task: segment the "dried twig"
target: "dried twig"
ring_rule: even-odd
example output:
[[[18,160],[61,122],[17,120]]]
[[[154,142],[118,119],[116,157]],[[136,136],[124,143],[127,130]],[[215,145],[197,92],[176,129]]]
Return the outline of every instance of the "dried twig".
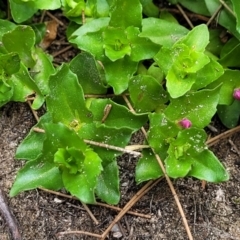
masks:
[[[18,228],[17,221],[15,217],[11,212],[6,202],[6,199],[2,190],[0,188],[0,211],[8,226],[11,233],[12,237],[13,240],[21,240],[22,238],[20,232]]]
[[[221,9],[222,8],[222,4],[220,5],[219,6],[215,12],[213,14],[206,24],[208,27],[209,25],[212,21],[217,15]]]
[[[102,236],[98,234],[90,233],[92,232],[80,231],[67,231],[63,232],[58,232],[56,235],[56,237],[59,237],[63,235],[74,234],[81,234],[94,237],[99,238],[103,237]]]
[[[218,135],[210,139],[206,142],[208,146],[211,146],[215,144],[221,140],[225,138],[229,137],[235,133],[239,132],[240,130],[240,126],[236,126],[238,127],[233,128]]]
[[[179,4],[176,4],[176,5],[178,9],[181,13],[191,28],[194,28],[194,26],[191,21],[188,17],[187,15]]]

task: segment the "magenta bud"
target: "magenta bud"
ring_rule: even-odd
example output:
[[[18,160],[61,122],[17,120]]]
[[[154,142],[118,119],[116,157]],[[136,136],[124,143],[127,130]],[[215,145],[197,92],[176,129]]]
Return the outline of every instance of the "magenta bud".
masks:
[[[236,88],[235,90],[234,88],[233,96],[236,100],[240,100],[240,88]]]
[[[189,119],[185,118],[180,121],[179,122],[179,123],[182,127],[186,129],[191,127],[192,125],[191,121]]]

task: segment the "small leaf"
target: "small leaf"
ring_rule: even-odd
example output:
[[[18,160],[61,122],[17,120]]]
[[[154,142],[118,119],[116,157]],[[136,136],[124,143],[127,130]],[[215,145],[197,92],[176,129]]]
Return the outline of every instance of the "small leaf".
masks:
[[[176,44],[184,44],[189,47],[192,51],[203,52],[208,44],[209,42],[209,34],[208,27],[204,24],[202,24],[195,27],[185,36],[179,40]]]
[[[139,159],[139,160],[136,167],[135,179],[138,184],[145,181],[158,178],[158,177],[163,176],[162,170],[161,169],[154,155],[151,150],[143,150],[142,154],[144,155]]]
[[[13,53],[7,53],[9,54],[0,55],[0,68],[1,70],[2,68],[6,75],[11,75],[19,71],[20,67],[20,59],[18,55],[19,54]]]
[[[46,100],[47,102],[48,109],[51,114],[54,122],[61,122],[66,124],[71,127],[75,127],[71,124],[77,123],[78,127],[84,122],[91,122],[91,112],[87,109],[85,105],[85,101],[82,89],[78,82],[76,75],[70,71],[67,65],[63,65],[56,74],[51,76],[49,82],[50,93]]]
[[[204,150],[206,151],[201,152],[198,156],[194,158],[194,161],[192,165],[192,168],[188,175],[191,176],[195,177],[201,180],[204,180],[210,182],[219,182],[226,181],[229,179],[229,175],[220,162],[212,152],[208,150]]]
[[[62,179],[59,171],[55,164],[51,162],[42,161],[40,156],[37,160],[33,160],[26,163],[26,164],[18,173],[15,181],[10,191],[10,196],[13,197],[17,195],[20,192],[37,188],[38,187],[43,187],[48,189],[57,190],[61,189],[63,186]]]
[[[233,4],[233,8],[237,21],[236,29],[240,34],[240,2],[237,0],[231,0],[232,4]]]
[[[129,85],[130,98],[134,104],[135,108],[137,112],[150,112],[156,109],[159,105],[167,102],[168,100],[168,96],[166,92],[163,88],[162,85],[159,84],[156,79],[148,75],[137,75],[130,80]]]
[[[145,37],[149,39],[153,42],[160,45],[167,47],[170,47],[177,41],[186,34],[188,33],[188,30],[184,27],[178,24],[170,22],[165,20],[154,18],[146,18],[142,20],[142,33],[139,34],[140,37]]]
[[[2,42],[7,51],[11,52],[15,52],[19,54],[20,58],[27,67],[33,67],[35,63],[35,62],[32,56],[32,53],[35,42],[35,34],[32,28],[28,26],[23,26],[23,25],[17,27],[10,32],[4,34],[2,38]]]
[[[7,32],[12,31],[15,27],[16,29],[16,25],[13,23],[7,20],[1,19],[0,20],[0,26],[1,24],[0,33],[0,40],[2,40],[2,36]]]
[[[96,193],[99,198],[109,204],[118,204],[120,200],[119,180],[119,172],[116,159],[111,161],[104,164],[103,165],[104,168],[97,181]]]

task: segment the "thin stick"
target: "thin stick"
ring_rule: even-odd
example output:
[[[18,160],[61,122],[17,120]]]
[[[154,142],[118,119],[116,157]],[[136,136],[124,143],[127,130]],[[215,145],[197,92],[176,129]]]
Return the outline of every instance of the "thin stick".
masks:
[[[141,155],[141,153],[139,152],[129,150],[124,148],[118,147],[111,145],[102,143],[84,139],[84,142],[88,144],[104,148],[114,150],[125,153],[131,154],[135,156],[136,157],[142,156]],[[45,130],[43,129],[34,127],[33,130],[33,131],[41,133],[45,133]]]
[[[34,116],[37,122],[39,121],[39,118],[36,111],[33,109],[32,110],[31,103],[30,101],[27,101],[28,105],[29,105]]]
[[[57,18],[48,11],[46,11],[46,14],[51,18],[56,21],[59,25],[64,26],[64,23]]]
[[[81,202],[84,208],[90,216],[93,221],[94,221],[97,226],[99,223],[98,221],[92,213],[89,208],[85,203]]]
[[[126,213],[140,198],[146,194],[146,192],[147,192],[160,181],[163,179],[161,178],[159,178],[159,179],[154,182],[155,181],[150,181],[145,184],[134,196],[134,197],[130,199],[130,201],[126,204],[122,210],[115,218],[112,222],[104,232],[102,235],[102,236],[101,240],[103,240],[105,239],[112,228]]]
[[[39,187],[39,189],[41,189],[43,191],[54,194],[58,196],[59,196],[71,199],[78,200],[79,202],[79,199],[73,196],[72,196],[58,192],[51,190]],[[107,204],[97,202],[94,204],[93,205],[105,207],[110,209],[118,211],[122,211],[122,209],[118,207],[109,205]],[[127,214],[134,215],[139,217],[146,218],[150,219],[151,217],[151,215],[143,214],[131,211],[128,211]]]
[[[21,240],[22,238],[20,232],[18,228],[17,221],[13,214],[11,212],[6,202],[6,199],[2,190],[0,188],[0,211],[8,226],[11,233],[12,237],[13,240]]]
[[[211,146],[215,144],[221,140],[230,136],[240,131],[240,126],[236,126],[238,127],[233,128],[218,135],[210,139],[206,142],[208,146]]]
[[[171,181],[169,177],[166,172],[165,168],[159,155],[155,152],[153,148],[152,149],[152,150],[155,156],[162,171],[166,179],[172,193],[178,208],[184,225],[188,236],[190,240],[194,240],[193,239],[187,220],[186,217],[179,199],[177,194]],[[125,101],[132,111],[134,111],[134,110],[126,96],[123,96],[123,97]],[[147,134],[146,130],[142,127],[141,129],[147,141]]]
[[[55,57],[56,57],[61,54],[71,49],[72,48],[74,47],[70,45],[56,52],[52,53],[52,56]]]
[[[90,140],[84,140],[85,143],[96,146],[105,148],[114,150],[119,151],[121,152],[130,154],[135,156],[136,157],[142,156],[141,155],[141,153],[139,152],[129,150],[124,148],[118,147],[111,145],[97,142]]]
[[[67,231],[63,232],[58,232],[56,235],[56,237],[60,237],[61,235],[76,234],[81,234],[90,236],[98,238],[101,238],[102,236],[98,234],[90,233],[92,232],[80,231]]]
[[[177,7],[187,22],[191,28],[194,28],[194,26],[191,21],[188,17],[187,15],[179,4],[176,4]]]
[[[219,6],[212,16],[211,17],[206,24],[208,27],[209,25],[212,21],[217,15],[221,9],[222,8],[222,4],[220,5]]]

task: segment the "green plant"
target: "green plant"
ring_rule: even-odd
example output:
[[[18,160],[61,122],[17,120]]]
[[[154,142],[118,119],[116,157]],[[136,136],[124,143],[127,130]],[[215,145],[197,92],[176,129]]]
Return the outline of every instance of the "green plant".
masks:
[[[234,70],[225,70],[216,56],[219,50],[213,47],[211,35],[205,25],[199,25],[190,31],[176,22],[152,17],[142,19],[142,6],[139,0],[127,1],[111,0],[104,14],[90,15],[95,17],[73,31],[69,38],[71,42],[84,51],[78,55],[68,64],[64,64],[53,72],[46,70],[46,75],[41,83],[33,78],[37,95],[40,99],[34,107],[39,107],[46,97],[47,112],[34,127],[17,149],[16,158],[27,160],[26,164],[19,172],[10,193],[12,197],[22,191],[32,189],[40,186],[57,190],[64,188],[84,202],[95,203],[95,194],[101,199],[111,204],[117,204],[120,198],[117,157],[122,154],[119,150],[135,153],[126,149],[133,134],[148,123],[149,127],[146,142],[148,148],[142,150],[141,155],[136,167],[136,179],[137,183],[160,177],[163,173],[155,158],[156,152],[164,162],[168,176],[175,178],[190,176],[212,182],[226,181],[229,175],[217,158],[206,146],[206,134],[204,129],[210,122],[220,104],[233,101],[233,96],[226,93],[229,89],[225,80],[227,74],[234,74]],[[85,8],[91,2],[72,5],[67,1],[63,3],[75,10],[83,4]],[[23,60],[35,69],[35,59],[31,57]],[[128,97],[136,113],[129,109],[124,101]],[[65,8],[66,13],[70,15],[71,9]],[[28,48],[28,57],[32,55]],[[151,64],[147,68],[146,61]],[[33,50],[34,40],[31,44]]]

